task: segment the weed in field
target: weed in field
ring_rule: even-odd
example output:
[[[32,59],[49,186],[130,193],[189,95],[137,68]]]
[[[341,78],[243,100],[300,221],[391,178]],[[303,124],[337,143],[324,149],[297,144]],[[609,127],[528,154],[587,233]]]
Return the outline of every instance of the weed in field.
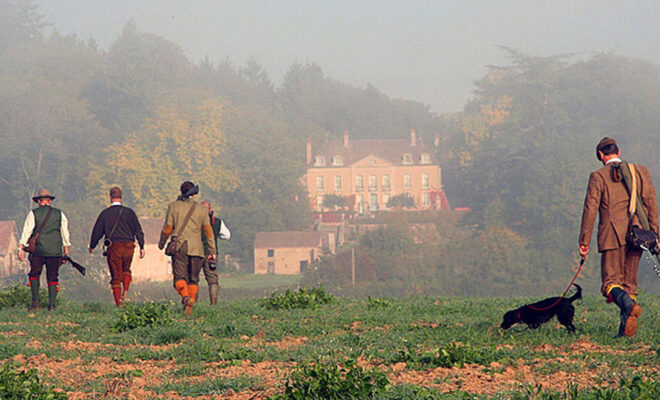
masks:
[[[310,308],[329,303],[334,300],[334,296],[326,292],[321,285],[317,288],[308,289],[304,288],[300,288],[292,292],[292,291],[288,289],[282,294],[277,295],[277,292],[273,292],[270,296],[261,300],[262,307],[275,310],[282,309],[305,308]]]
[[[188,336],[188,332],[185,326],[179,325],[173,325],[171,326],[166,326],[154,332],[153,344],[162,345],[181,342],[180,341]]]
[[[0,309],[10,307],[27,307],[31,302],[32,297],[30,288],[24,284],[19,283],[15,283],[0,289]],[[43,289],[39,291],[41,304],[48,304],[48,296],[46,290]]]
[[[368,309],[372,310],[375,309],[382,309],[391,307],[392,303],[389,301],[384,299],[376,298],[372,298],[370,295],[367,299],[367,305]]]
[[[372,399],[377,394],[384,391],[389,386],[389,381],[383,373],[376,370],[366,371],[350,359],[343,362],[341,366],[332,362],[309,364],[302,364],[295,368],[286,380],[283,393],[271,396],[270,400],[326,399],[331,400],[356,399]]]
[[[113,325],[113,329],[118,332],[125,332],[140,327],[163,325],[169,325],[172,321],[172,317],[166,304],[162,303],[149,302],[141,304],[131,303],[126,303],[115,312],[118,319]]]
[[[204,380],[202,382],[194,383],[186,382],[185,380],[177,382],[170,382],[163,385],[151,388],[157,393],[175,392],[182,396],[188,396],[193,397],[219,395],[231,390],[234,392],[239,392],[250,389],[253,390],[263,390],[262,386],[261,379],[257,377],[244,375],[232,378],[219,378]]]
[[[33,369],[25,371],[20,371],[17,364],[7,363],[0,367],[0,399],[13,399],[20,400],[24,399],[45,400],[50,400],[67,399],[66,393],[61,392],[57,392],[41,383],[37,370]]]

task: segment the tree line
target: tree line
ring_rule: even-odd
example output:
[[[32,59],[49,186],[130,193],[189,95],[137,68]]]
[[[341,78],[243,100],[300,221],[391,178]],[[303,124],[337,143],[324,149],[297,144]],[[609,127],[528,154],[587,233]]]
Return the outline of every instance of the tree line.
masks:
[[[249,263],[256,231],[308,229],[313,224],[307,194],[299,179],[305,172],[305,141],[310,137],[315,145],[340,136],[347,128],[356,139],[404,137],[412,127],[429,143],[437,131],[441,142],[437,156],[441,161],[445,190],[451,205],[472,209],[460,218],[453,216],[432,217],[440,236],[424,241],[412,240],[398,224],[357,243],[362,255],[359,281],[382,288],[399,281],[398,292],[409,286],[426,295],[454,291],[499,294],[518,284],[530,292],[542,282],[551,290],[564,285],[576,257],[577,232],[588,171],[598,168],[594,147],[601,136],[615,136],[628,160],[647,165],[655,179],[660,175],[660,159],[653,156],[660,116],[660,67],[650,62],[608,54],[533,57],[505,47],[510,63],[492,67],[475,83],[473,96],[461,112],[438,115],[419,102],[391,98],[371,85],[358,88],[326,76],[319,65],[294,63],[277,86],[255,59],[241,65],[189,60],[179,45],[142,31],[130,20],[107,51],[98,48],[96,42],[44,31],[49,24],[38,12],[35,1],[0,0],[0,151],[0,218],[21,221],[32,206],[30,198],[40,187],[48,187],[57,197],[57,206],[69,211],[74,246],[84,250],[94,218],[107,202],[107,189],[115,184],[125,189],[125,201],[143,216],[161,217],[183,179],[199,182],[204,197],[217,207],[233,231],[232,240],[223,244],[223,251]],[[347,264],[341,255],[324,257],[324,265],[339,269]],[[309,273],[309,279],[344,284],[327,273]],[[597,275],[596,259],[592,256],[584,277]],[[448,282],[463,282],[450,287]]]

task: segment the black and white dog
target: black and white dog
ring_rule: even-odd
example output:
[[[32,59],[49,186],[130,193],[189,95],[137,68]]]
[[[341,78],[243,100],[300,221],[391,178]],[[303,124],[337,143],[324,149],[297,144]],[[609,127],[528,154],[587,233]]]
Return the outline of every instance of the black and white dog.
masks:
[[[576,293],[570,298],[553,297],[545,299],[535,303],[526,305],[517,309],[509,311],[505,313],[500,327],[506,330],[516,323],[525,323],[531,329],[536,329],[556,315],[559,322],[567,328],[569,332],[575,332],[575,326],[573,325],[574,309],[572,302],[582,298],[582,290],[579,285],[574,284],[577,289]]]

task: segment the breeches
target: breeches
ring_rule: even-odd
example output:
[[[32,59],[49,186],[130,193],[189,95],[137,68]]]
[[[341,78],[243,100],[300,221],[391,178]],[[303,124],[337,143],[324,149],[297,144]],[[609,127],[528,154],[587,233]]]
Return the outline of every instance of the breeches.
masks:
[[[135,246],[135,242],[113,242],[107,250],[107,261],[111,277],[110,285],[114,287],[120,287],[123,281],[123,276],[126,275],[131,276],[131,265],[133,258]]]
[[[28,276],[33,279],[39,279],[44,265],[45,264],[46,266],[47,283],[58,282],[58,275],[61,264],[62,257],[47,257],[35,255],[29,255],[30,270]]]
[[[208,285],[212,285],[213,284],[217,285],[219,280],[218,281],[218,276],[217,269],[211,271],[208,260],[204,260],[203,271],[204,271],[204,275]]]
[[[173,278],[174,283],[180,280],[184,280],[189,284],[198,285],[200,272],[204,264],[204,258],[197,256],[189,256],[179,251],[178,250],[172,258]]]
[[[633,297],[637,295],[637,284],[638,268],[642,252],[642,250],[627,246],[623,246],[616,249],[603,251],[601,255],[602,294],[607,297],[610,290],[614,287],[620,287]]]

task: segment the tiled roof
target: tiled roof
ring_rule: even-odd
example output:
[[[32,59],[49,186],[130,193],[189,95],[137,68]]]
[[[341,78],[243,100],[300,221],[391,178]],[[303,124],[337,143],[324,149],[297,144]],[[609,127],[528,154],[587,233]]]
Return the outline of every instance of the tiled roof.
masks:
[[[255,248],[270,248],[293,247],[309,247],[311,248],[320,246],[321,236],[320,232],[312,231],[284,231],[280,232],[257,232],[255,239]]]
[[[157,244],[160,238],[160,234],[163,227],[164,221],[163,219],[156,218],[140,217],[139,220],[143,230],[145,237],[145,244]]]
[[[0,221],[0,256],[7,254],[12,236],[16,237],[16,225],[14,221]]]
[[[349,140],[346,147],[342,139],[327,142],[317,149],[313,149],[310,167],[314,166],[316,156],[325,156],[325,167],[333,167],[332,162],[333,156],[339,156],[343,157],[344,166],[348,166],[371,155],[381,158],[395,165],[402,164],[403,155],[407,153],[412,156],[413,165],[420,164],[421,154],[426,153],[430,155],[430,163],[437,164],[435,157],[435,149],[426,146],[421,140],[417,140],[415,146],[411,146],[411,139],[378,139],[356,140]]]

